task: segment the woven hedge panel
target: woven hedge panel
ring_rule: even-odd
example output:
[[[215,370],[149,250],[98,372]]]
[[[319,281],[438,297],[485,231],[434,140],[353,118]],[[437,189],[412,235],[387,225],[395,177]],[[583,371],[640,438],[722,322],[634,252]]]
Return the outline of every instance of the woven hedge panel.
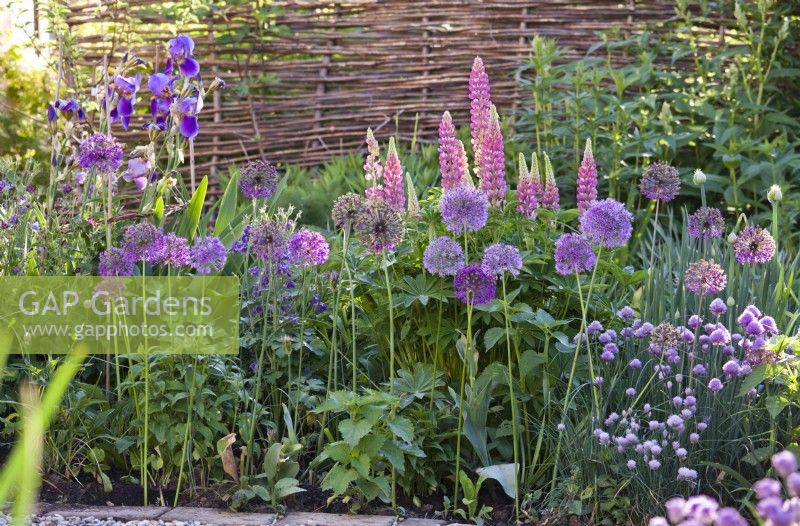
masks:
[[[216,1],[193,14],[203,22],[177,25],[170,20],[182,18],[180,2],[155,3],[151,0],[71,1],[68,20],[77,50],[76,66],[99,66],[108,53],[113,65],[126,50],[160,67],[164,61],[166,41],[179,31],[193,35],[197,45],[195,54],[206,82],[216,74],[228,81],[228,89],[204,105],[196,146],[199,174],[241,159],[264,155],[278,163],[315,164],[363,145],[365,129],[371,126],[379,137],[398,132],[402,137],[411,137],[416,123],[420,140],[434,140],[441,112],[451,109],[458,124],[467,124],[467,79],[474,56],[483,57],[492,82],[493,98],[501,114],[509,114],[522,98],[514,73],[528,55],[530,42],[535,34],[555,38],[579,57],[597,40],[596,32],[616,27],[626,32],[673,15],[672,1],[594,0],[575,1],[565,0],[528,1],[514,0],[458,1],[361,0],[339,1],[290,0],[278,2]],[[148,117],[140,114],[138,124]]]

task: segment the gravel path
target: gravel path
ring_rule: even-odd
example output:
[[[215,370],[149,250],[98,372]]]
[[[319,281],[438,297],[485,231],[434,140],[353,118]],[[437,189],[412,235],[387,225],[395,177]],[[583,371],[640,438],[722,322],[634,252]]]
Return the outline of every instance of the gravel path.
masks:
[[[40,516],[33,516],[31,522],[31,526],[207,526],[200,522],[169,521],[157,520],[144,520],[122,521],[109,518],[87,517],[65,517],[57,513]],[[9,526],[11,522],[9,516],[2,516],[0,519],[0,526]]]

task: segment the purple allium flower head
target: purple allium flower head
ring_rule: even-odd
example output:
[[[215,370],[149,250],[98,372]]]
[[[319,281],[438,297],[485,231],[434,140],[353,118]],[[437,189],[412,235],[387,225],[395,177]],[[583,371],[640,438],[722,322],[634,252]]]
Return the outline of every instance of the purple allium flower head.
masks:
[[[650,165],[643,176],[640,185],[640,190],[643,195],[649,199],[667,202],[673,200],[677,195],[679,191],[681,182],[678,170],[666,163],[662,162],[657,162]]]
[[[587,139],[582,161],[578,170],[576,199],[579,212],[582,215],[589,207],[591,203],[597,199],[598,174],[596,165],[592,150],[591,140]]]
[[[274,263],[278,263],[285,258],[287,254],[288,242],[286,230],[283,226],[272,220],[266,219],[252,226],[250,230],[249,241],[251,245],[253,253],[262,260]]]
[[[122,166],[123,151],[121,146],[110,137],[101,133],[95,133],[82,141],[79,146],[78,161],[79,166],[85,170],[93,169],[104,174],[113,174]]]
[[[405,232],[405,225],[401,212],[389,206],[384,200],[374,199],[367,199],[359,211],[355,226],[355,230],[358,234],[362,243],[371,251],[376,254],[388,250],[393,250],[403,239]]]
[[[678,471],[677,480],[680,481],[686,481],[693,482],[697,479],[698,475],[697,471],[686,467],[679,467]]]
[[[149,263],[157,263],[163,259],[165,250],[165,241],[164,236],[160,229],[149,223],[145,222],[127,226],[123,235],[123,243],[122,247],[128,254],[131,260],[145,261]]]
[[[617,316],[624,320],[632,320],[635,315],[635,311],[629,306],[625,306],[617,312]]]
[[[137,73],[134,77],[125,77],[120,75],[116,76],[109,91],[114,90],[118,95],[118,101],[116,106],[111,110],[109,115],[111,122],[115,122],[119,120],[125,130],[127,131],[134,108],[137,101],[137,94],[141,84],[141,74]]]
[[[557,426],[557,430],[560,432],[562,432],[566,430],[566,426],[562,423],[559,423]]]
[[[524,154],[519,153],[519,175],[516,192],[517,206],[517,211],[521,214],[531,219],[536,218],[536,211],[540,204],[539,199],[542,192],[541,177],[539,173],[538,164],[535,153],[532,158],[532,172],[528,170]]]
[[[593,381],[594,385],[598,386],[602,386],[603,385],[605,381],[604,377],[600,376],[596,376]]]
[[[690,264],[685,273],[684,280],[687,290],[695,294],[702,295],[712,295],[720,293],[726,287],[727,279],[724,270],[716,262],[708,260],[700,260]]]
[[[593,269],[596,263],[596,256],[590,243],[580,235],[576,234],[564,234],[556,241],[554,256],[556,270],[559,274],[564,275],[587,272]]]
[[[489,78],[481,58],[476,56],[473,63],[469,79],[470,119],[470,127],[472,144],[475,155],[475,166],[479,169],[481,165],[480,159],[483,152],[483,139],[491,124],[491,100]]]
[[[798,463],[794,454],[791,451],[785,450],[773,455],[771,461],[772,465],[778,475],[784,478],[788,477],[792,473],[796,472],[798,469]]]
[[[332,218],[336,226],[343,230],[348,231],[355,226],[359,213],[364,204],[364,200],[360,195],[353,192],[349,192],[337,198],[333,206],[332,213]]]
[[[540,203],[543,207],[556,210],[560,207],[560,199],[559,192],[551,162],[547,154],[543,152],[544,166],[544,186],[542,191],[542,195],[540,199]]]
[[[390,137],[388,151],[385,165],[383,171],[383,183],[381,191],[382,199],[392,208],[400,212],[405,211],[405,186],[403,169],[396,148],[394,137]]]
[[[168,51],[172,60],[177,64],[181,74],[185,77],[194,77],[198,75],[200,68],[199,63],[193,58],[194,42],[188,35],[180,34],[168,42]]]
[[[276,189],[278,176],[276,167],[266,159],[258,159],[247,162],[240,170],[239,186],[243,196],[249,199],[258,198],[268,198],[272,196]]]
[[[447,236],[440,236],[431,242],[425,250],[423,256],[423,264],[426,270],[432,274],[442,277],[447,276],[455,276],[465,263],[463,250],[460,244]]]
[[[719,317],[727,312],[727,306],[725,302],[719,298],[716,298],[710,303],[709,308],[710,311],[714,316]]]
[[[288,243],[289,255],[291,261],[304,267],[319,266],[325,263],[328,259],[330,248],[328,242],[322,234],[304,228],[293,234]]]
[[[463,154],[462,156],[463,146],[456,136],[456,130],[450,113],[447,110],[443,115],[439,127],[439,144],[438,149],[442,188],[447,191],[462,185],[464,180],[467,168]]]
[[[514,276],[518,276],[523,264],[521,255],[518,249],[511,245],[498,243],[489,246],[484,250],[483,265],[496,276],[501,276],[507,272]]]
[[[500,207],[504,204],[507,187],[505,179],[505,162],[503,138],[498,116],[496,109],[492,106],[489,126],[483,135],[481,153],[477,160],[478,170],[480,181],[479,188],[485,192],[492,206]]]
[[[633,397],[636,395],[636,391],[634,388],[630,387],[626,389],[625,394],[629,397]]]
[[[461,186],[446,192],[442,197],[441,208],[442,219],[446,226],[448,231],[460,234],[466,232],[475,232],[484,227],[488,219],[489,202],[485,193],[478,189],[465,186]]]
[[[628,241],[632,232],[632,215],[623,204],[611,198],[593,202],[580,219],[580,230],[589,240],[606,248],[614,248],[622,246]]]
[[[164,238],[165,249],[163,257],[158,263],[175,267],[189,266],[191,262],[190,251],[187,240],[173,233],[168,233]]]
[[[196,240],[191,250],[192,266],[199,274],[210,274],[211,272],[220,271],[224,267],[227,257],[227,251],[219,238],[213,236],[209,236],[205,238]]]
[[[458,273],[455,278],[454,283],[455,296],[463,303],[477,305],[489,303],[494,299],[496,292],[496,288],[495,277],[482,264],[470,264],[463,267]]]
[[[688,216],[687,228],[688,232],[691,237],[705,239],[720,238],[722,234],[724,226],[724,220],[719,209],[711,207],[701,207],[692,214]]]
[[[717,378],[712,378],[709,382],[708,384],[708,388],[715,393],[716,393],[723,389],[724,385],[723,385],[722,381]]]
[[[757,499],[761,500],[772,497],[777,497],[781,496],[782,490],[782,486],[779,481],[771,478],[757,480],[753,485],[753,490],[755,491]]]
[[[126,251],[121,248],[115,247],[110,247],[100,254],[98,268],[98,275],[103,276],[131,276],[134,271],[134,262]]]
[[[748,264],[753,263],[762,264],[771,260],[774,256],[776,248],[775,240],[767,230],[761,227],[753,226],[746,226],[738,235],[733,245],[736,259],[740,264]]]
[[[730,507],[726,507],[718,510],[715,526],[748,526],[748,523],[735,508]]]
[[[734,376],[738,374],[740,370],[740,364],[735,360],[729,360],[723,365],[722,369],[725,374],[729,376]]]
[[[800,497],[800,472],[795,472],[789,474],[786,478],[786,483],[788,492],[790,496],[795,497]]]
[[[642,361],[637,358],[633,358],[629,363],[629,367],[633,369],[641,369],[642,365]]]

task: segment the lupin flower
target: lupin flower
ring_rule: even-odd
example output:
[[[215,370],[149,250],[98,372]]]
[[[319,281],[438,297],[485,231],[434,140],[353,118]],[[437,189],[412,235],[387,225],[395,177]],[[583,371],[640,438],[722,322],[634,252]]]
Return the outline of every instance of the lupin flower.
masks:
[[[369,199],[360,209],[356,220],[355,229],[364,245],[374,253],[381,253],[386,250],[392,250],[402,241],[405,231],[405,225],[401,213],[388,205],[381,199]]]
[[[555,180],[554,172],[548,155],[544,152],[544,186],[540,202],[543,207],[553,209],[555,210],[559,208],[560,204],[559,190]]]
[[[554,257],[556,271],[562,275],[569,275],[591,271],[594,267],[596,263],[596,256],[591,244],[581,236],[577,234],[572,233],[562,235],[556,242]]]
[[[267,159],[258,159],[247,162],[240,170],[239,186],[242,193],[245,197],[250,199],[259,198],[268,198],[272,196],[275,191],[277,184],[277,170]]]
[[[378,143],[372,131],[369,127],[366,134],[366,141],[368,152],[364,165],[365,177],[366,180],[374,185],[378,184],[382,177],[382,168],[380,160],[380,152]]]
[[[192,38],[187,35],[181,34],[168,41],[168,50],[172,63],[176,63],[181,73],[185,77],[194,77],[198,75],[200,68],[199,63],[193,58],[194,43]],[[173,69],[170,64],[169,69]]]
[[[466,232],[476,232],[485,226],[488,219],[489,202],[485,193],[479,189],[466,186],[461,186],[447,192],[442,196],[441,209],[442,219],[446,226],[448,231],[460,234]]]
[[[432,274],[442,277],[447,276],[455,276],[461,269],[464,265],[464,253],[460,244],[448,236],[440,236],[430,243],[426,248],[423,255],[423,264],[426,270]]]
[[[481,155],[478,160],[480,182],[479,186],[486,194],[492,206],[501,207],[504,202],[507,189],[505,178],[504,144],[498,116],[495,106],[491,106],[490,122],[488,127],[483,134]]]
[[[489,128],[491,123],[491,100],[489,78],[481,58],[477,56],[474,60],[469,79],[470,121],[471,138],[475,160],[476,170],[480,170],[483,147],[483,136]]]
[[[536,210],[539,205],[539,201],[538,196],[539,192],[540,182],[536,181],[528,169],[524,154],[520,152],[519,157],[519,173],[516,193],[517,205],[517,211],[521,214],[531,219],[535,219],[536,215]],[[538,179],[538,167],[537,166],[536,173]]]
[[[776,246],[775,241],[769,232],[765,228],[754,226],[747,226],[738,234],[733,244],[736,260],[741,264],[748,264],[752,263],[761,264],[768,262],[774,257]]]
[[[201,240],[198,239],[191,249],[192,267],[200,274],[209,274],[212,272],[220,271],[224,267],[227,257],[227,251],[219,238],[213,236],[209,236]]]
[[[115,122],[119,120],[123,128],[127,131],[134,108],[137,101],[137,95],[141,82],[141,74],[137,73],[134,77],[125,77],[121,75],[116,76],[110,89],[117,93],[118,97],[116,107],[110,111],[110,116],[111,122]]]
[[[454,280],[455,297],[465,304],[478,305],[489,303],[494,299],[496,292],[496,288],[495,277],[481,264],[470,264],[465,266],[459,271]]]
[[[450,113],[446,111],[443,115],[439,127],[439,144],[438,148],[441,179],[441,187],[446,191],[461,185],[464,183],[464,175],[467,168],[463,154],[463,146],[456,136],[456,130]]]
[[[700,260],[690,264],[687,269],[684,276],[684,281],[687,289],[694,294],[703,295],[712,295],[720,293],[725,288],[727,280],[726,276],[722,268],[717,263],[707,260]]]
[[[577,183],[577,191],[576,195],[579,214],[582,215],[597,198],[598,173],[592,150],[591,140],[587,139],[582,161],[578,170]]]
[[[322,234],[304,228],[293,234],[288,244],[289,254],[291,261],[304,267],[315,266],[319,266],[323,264],[327,261],[330,249],[327,241]]]
[[[679,191],[681,182],[678,170],[664,162],[657,162],[650,165],[642,178],[640,185],[640,191],[646,197],[652,200],[668,202],[673,200],[677,195]]]
[[[403,211],[405,207],[404,183],[403,170],[396,148],[394,137],[390,137],[389,146],[386,161],[383,172],[382,198],[389,206],[398,211]]]
[[[202,108],[202,99],[195,97],[187,97],[176,102],[173,106],[173,110],[179,120],[179,131],[184,137],[191,140],[199,134],[199,125],[197,115]]]
[[[589,240],[606,248],[614,248],[622,246],[628,241],[632,232],[632,215],[621,202],[609,198],[593,202],[580,219],[580,230]]]
[[[102,174],[112,174],[116,172],[122,164],[123,151],[121,146],[110,137],[101,133],[97,133],[90,136],[81,142],[79,146],[78,161],[79,166],[85,170],[93,169]]]

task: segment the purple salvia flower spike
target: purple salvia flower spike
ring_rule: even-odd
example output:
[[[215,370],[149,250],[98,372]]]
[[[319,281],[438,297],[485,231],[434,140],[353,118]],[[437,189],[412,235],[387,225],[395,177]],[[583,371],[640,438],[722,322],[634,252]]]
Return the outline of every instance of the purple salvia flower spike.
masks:
[[[385,202],[394,209],[401,212],[405,210],[404,179],[402,166],[397,151],[394,137],[390,137],[389,147],[383,173],[383,197]]]
[[[519,157],[519,172],[517,188],[517,209],[520,214],[532,219],[536,218],[536,210],[539,206],[539,202],[537,193],[538,185],[534,180],[528,169],[524,154],[520,152]]]
[[[495,106],[491,106],[491,115],[489,127],[483,135],[482,146],[482,152],[478,162],[480,182],[480,188],[486,193],[493,207],[502,207],[507,189],[505,177],[504,144],[498,116]]]
[[[464,173],[466,169],[465,154],[462,154],[463,150],[463,146],[456,136],[456,130],[450,113],[446,111],[443,115],[439,127],[439,161],[442,187],[445,191],[461,185],[464,181]]]
[[[470,121],[471,137],[475,160],[476,169],[479,169],[479,160],[482,154],[483,138],[484,133],[488,130],[491,118],[491,99],[489,82],[489,78],[486,72],[483,61],[480,57],[475,57],[469,79]]]
[[[587,210],[592,202],[597,199],[598,172],[592,150],[591,140],[587,139],[582,161],[578,170],[576,195],[577,199],[577,206],[580,216]]]
[[[552,209],[558,209],[560,205],[559,190],[556,183],[552,166],[549,157],[546,153],[543,153],[544,159],[544,171],[545,179],[541,202],[542,206]]]

